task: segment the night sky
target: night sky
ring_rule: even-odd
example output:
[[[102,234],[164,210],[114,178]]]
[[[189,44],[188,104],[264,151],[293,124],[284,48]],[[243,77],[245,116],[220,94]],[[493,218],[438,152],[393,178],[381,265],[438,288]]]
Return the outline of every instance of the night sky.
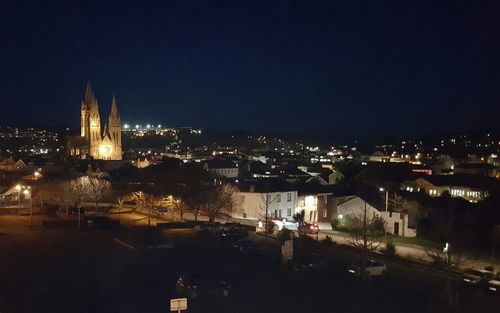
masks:
[[[114,1],[34,1],[2,0],[0,6],[0,124],[19,126],[79,127],[79,108],[87,81],[93,86],[99,101],[102,115],[107,115],[114,92],[123,123],[149,122],[177,126],[186,125],[210,129],[318,131],[345,134],[410,134],[498,127],[500,118],[500,7],[493,1],[269,1]]]

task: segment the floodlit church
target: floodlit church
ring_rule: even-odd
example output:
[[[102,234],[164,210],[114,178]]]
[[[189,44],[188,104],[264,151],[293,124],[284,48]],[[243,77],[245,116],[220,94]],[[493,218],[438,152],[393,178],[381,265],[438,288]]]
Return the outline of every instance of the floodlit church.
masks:
[[[81,104],[81,136],[70,138],[68,144],[68,148],[70,155],[84,159],[91,158],[101,160],[122,160],[121,129],[121,125],[115,98],[113,95],[110,113],[107,121],[102,130],[98,103],[97,99],[89,83],[86,88],[84,99]]]

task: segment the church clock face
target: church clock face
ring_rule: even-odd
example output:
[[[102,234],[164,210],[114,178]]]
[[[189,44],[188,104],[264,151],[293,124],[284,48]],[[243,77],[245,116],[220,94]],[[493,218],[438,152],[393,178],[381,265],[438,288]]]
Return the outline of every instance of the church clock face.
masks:
[[[111,146],[107,145],[102,145],[99,147],[99,151],[102,156],[105,157],[109,156],[112,152],[112,150]]]

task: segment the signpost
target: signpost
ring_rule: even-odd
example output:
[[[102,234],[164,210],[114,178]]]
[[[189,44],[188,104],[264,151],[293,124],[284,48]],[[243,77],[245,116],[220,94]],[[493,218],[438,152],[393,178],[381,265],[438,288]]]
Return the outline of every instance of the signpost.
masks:
[[[183,310],[187,310],[187,298],[176,298],[170,300],[170,310],[172,311],[176,311],[179,313]]]

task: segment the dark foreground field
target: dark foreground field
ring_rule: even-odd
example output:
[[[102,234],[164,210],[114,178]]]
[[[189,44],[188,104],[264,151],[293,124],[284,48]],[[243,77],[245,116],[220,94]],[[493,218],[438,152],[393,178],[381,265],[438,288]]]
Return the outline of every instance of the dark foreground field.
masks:
[[[210,297],[189,300],[189,312],[420,312],[442,312],[444,277],[435,273],[398,264],[389,263],[387,277],[363,282],[346,274],[346,266],[356,258],[352,253],[339,249],[331,256],[335,261],[332,270],[324,273],[294,273],[285,267],[263,260],[250,259],[239,255],[220,239],[198,236],[189,230],[166,232],[164,240],[175,242],[175,247],[169,250],[137,249],[133,250],[117,243],[113,239],[117,237],[137,245],[148,245],[150,237],[146,229],[123,229],[116,231],[60,229],[48,230],[39,226],[31,227],[24,225],[13,226],[0,218],[0,312],[170,312],[169,300],[178,296],[175,289],[175,281],[181,273],[202,273],[226,280],[233,285],[229,298]],[[456,287],[457,312],[500,312],[500,299],[485,294],[478,290],[470,290]]]

